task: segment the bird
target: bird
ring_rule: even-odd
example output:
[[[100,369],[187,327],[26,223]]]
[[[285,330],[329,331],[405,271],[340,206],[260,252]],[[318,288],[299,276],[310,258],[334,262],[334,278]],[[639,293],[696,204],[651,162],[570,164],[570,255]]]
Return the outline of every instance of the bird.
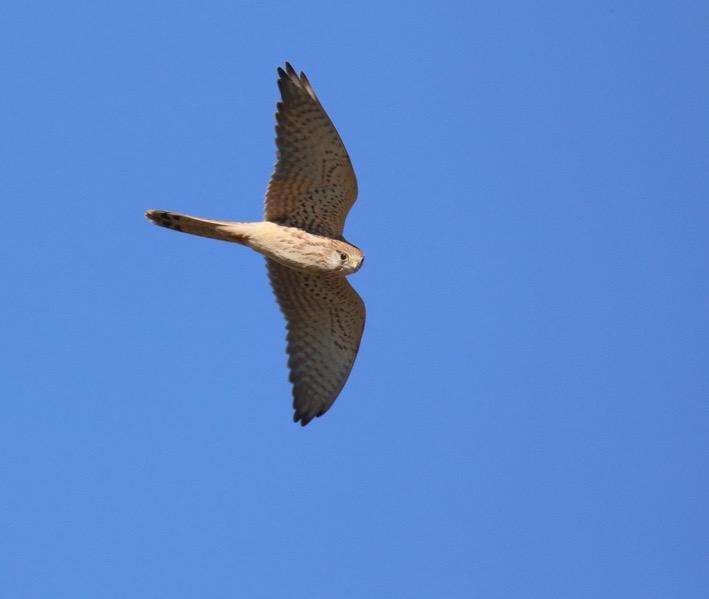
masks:
[[[326,413],[340,394],[350,374],[361,343],[365,322],[365,303],[346,278],[360,269],[364,261],[364,252],[343,237],[345,220],[358,195],[357,181],[350,158],[342,140],[305,74],[297,71],[286,61],[285,68],[277,67],[278,83],[281,99],[276,106],[276,164],[266,191],[263,222],[236,222],[208,219],[162,210],[148,210],[144,215],[155,224],[176,231],[235,243],[248,247],[265,256],[268,275],[276,300],[286,320],[286,346],[293,401],[293,421],[303,426]]]

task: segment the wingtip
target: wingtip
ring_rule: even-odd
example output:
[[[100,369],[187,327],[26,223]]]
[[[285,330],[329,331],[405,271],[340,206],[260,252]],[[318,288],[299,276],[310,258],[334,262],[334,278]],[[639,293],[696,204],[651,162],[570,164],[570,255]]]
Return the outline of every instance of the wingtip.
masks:
[[[302,71],[299,74],[289,61],[285,61],[284,65],[285,69],[281,66],[277,67],[277,71],[279,78],[284,79],[289,79],[297,81],[295,82],[307,81],[307,79]]]
[[[317,411],[307,410],[301,410],[296,407],[293,416],[293,421],[297,423],[299,422],[301,426],[305,426],[313,420],[322,416],[327,412],[330,406],[327,406]]]
[[[300,425],[301,427],[305,427],[314,417],[296,411],[293,416],[293,422]]]

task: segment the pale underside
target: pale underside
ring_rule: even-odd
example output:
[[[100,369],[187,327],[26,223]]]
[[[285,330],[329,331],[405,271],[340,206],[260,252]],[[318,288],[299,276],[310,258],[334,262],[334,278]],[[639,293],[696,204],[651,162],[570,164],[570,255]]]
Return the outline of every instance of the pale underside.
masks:
[[[341,240],[346,217],[357,196],[357,183],[348,154],[338,134],[304,74],[298,76],[288,63],[285,72],[280,68],[278,85],[283,99],[278,105],[276,133],[277,163],[266,194],[265,219],[283,225],[299,228],[314,234]],[[350,373],[359,347],[365,320],[364,303],[345,277],[326,276],[295,271],[269,259],[267,263],[270,279],[276,298],[287,321],[287,339],[288,363],[294,398],[294,420],[304,425],[327,410],[338,396]]]
[[[278,160],[266,194],[265,222],[251,223],[219,221],[159,210],[149,210],[145,215],[155,224],[181,232],[243,244],[267,256],[268,272],[275,295],[287,322],[287,339],[288,363],[293,390],[294,420],[304,425],[325,413],[337,398],[350,373],[359,347],[365,320],[365,305],[344,276],[361,267],[363,255],[358,249],[344,242],[342,235],[345,219],[357,196],[357,184],[350,160],[339,136],[304,75],[299,77],[288,63],[285,71],[279,69],[279,86],[282,98],[276,116]]]

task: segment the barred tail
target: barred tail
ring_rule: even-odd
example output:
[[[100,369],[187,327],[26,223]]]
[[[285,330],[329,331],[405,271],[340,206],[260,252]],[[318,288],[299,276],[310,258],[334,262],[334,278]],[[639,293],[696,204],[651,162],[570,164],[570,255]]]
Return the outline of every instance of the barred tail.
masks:
[[[204,219],[172,212],[159,210],[148,210],[144,215],[150,220],[157,225],[181,232],[211,238],[227,241],[245,244],[248,239],[246,235],[236,231],[239,227],[239,223]]]

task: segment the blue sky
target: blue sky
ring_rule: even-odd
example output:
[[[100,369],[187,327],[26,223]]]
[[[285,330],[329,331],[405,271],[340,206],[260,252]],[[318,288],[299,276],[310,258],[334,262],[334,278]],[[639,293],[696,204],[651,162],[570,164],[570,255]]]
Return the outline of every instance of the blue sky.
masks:
[[[705,2],[456,2],[446,3],[228,2],[10,3],[0,8],[0,190],[2,198],[0,472],[0,595],[10,598],[237,597],[653,598],[709,596],[708,436],[709,228],[709,5]],[[359,179],[360,195],[345,235],[366,252],[367,262],[351,280],[368,305],[367,329],[354,373],[332,411],[304,429],[292,423],[282,321],[259,257],[243,248],[157,229],[143,218],[144,209],[161,208],[226,219],[257,220],[274,160],[275,68],[286,60],[305,70],[348,146]]]

